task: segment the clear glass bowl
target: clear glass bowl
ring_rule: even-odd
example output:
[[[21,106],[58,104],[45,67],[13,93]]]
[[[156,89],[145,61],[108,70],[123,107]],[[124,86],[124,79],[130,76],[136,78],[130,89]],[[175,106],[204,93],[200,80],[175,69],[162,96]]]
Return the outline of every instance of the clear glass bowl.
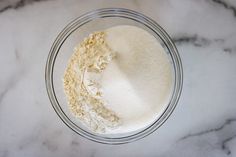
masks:
[[[84,14],[73,21],[66,26],[57,37],[52,46],[47,61],[45,75],[46,86],[49,98],[54,109],[63,122],[71,129],[81,136],[96,142],[108,144],[119,144],[128,143],[142,138],[152,133],[163,124],[173,111],[179,99],[182,88],[183,77],[181,61],[175,45],[167,33],[156,22],[142,14],[131,10],[119,8],[107,8],[105,9],[100,9]],[[114,134],[110,135],[98,134],[92,132],[87,129],[70,113],[64,92],[62,80],[67,63],[73,52],[74,47],[87,36],[92,32],[106,29],[118,25],[131,25],[142,28],[151,34],[160,42],[168,56],[172,65],[174,80],[172,94],[168,104],[161,114],[152,124],[140,130],[124,134]]]

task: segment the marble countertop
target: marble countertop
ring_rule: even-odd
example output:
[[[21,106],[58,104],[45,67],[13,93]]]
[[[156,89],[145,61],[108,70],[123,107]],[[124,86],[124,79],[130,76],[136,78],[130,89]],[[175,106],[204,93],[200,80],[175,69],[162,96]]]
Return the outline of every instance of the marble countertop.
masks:
[[[236,156],[236,0],[172,0],[144,1],[140,0],[122,1],[100,0],[96,1],[72,0],[0,0],[0,115],[0,157],[54,156],[61,157],[67,156],[100,157],[140,156],[155,157],[167,157],[184,156],[193,157],[206,156],[213,157]],[[167,31],[174,40],[181,56],[184,70],[184,83],[182,95],[176,109],[163,126],[151,135],[134,143],[116,146],[99,144],[87,140],[79,136],[63,124],[52,108],[45,90],[44,73],[47,56],[50,48],[56,36],[68,22],[88,11],[105,7],[123,7],[138,11],[154,19]]]

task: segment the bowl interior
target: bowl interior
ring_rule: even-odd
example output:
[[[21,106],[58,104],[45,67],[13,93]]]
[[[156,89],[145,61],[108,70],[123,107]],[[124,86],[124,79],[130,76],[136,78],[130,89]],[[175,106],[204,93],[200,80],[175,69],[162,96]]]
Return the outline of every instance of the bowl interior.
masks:
[[[51,55],[50,53],[47,65],[50,74],[48,74],[49,80],[48,82],[46,73],[46,78],[47,88],[49,92],[49,96],[53,106],[60,118],[64,121],[66,125],[79,134],[88,138],[95,141],[105,143],[111,143],[115,140],[117,140],[117,143],[124,143],[136,139],[143,132],[142,136],[146,136],[148,133],[143,133],[152,127],[152,131],[159,126],[164,122],[165,118],[160,119],[167,110],[171,104],[175,106],[176,101],[179,95],[174,97],[174,93],[176,93],[176,79],[177,73],[173,54],[170,49],[166,40],[161,33],[158,33],[158,30],[154,30],[153,27],[139,21],[134,18],[130,18],[121,16],[99,16],[95,14],[90,16],[86,19],[81,18],[77,19],[68,25],[61,33],[57,38],[51,50]],[[138,27],[143,29],[147,31],[151,34],[160,42],[168,56],[171,64],[172,64],[173,76],[173,88],[172,95],[170,99],[170,103],[163,110],[163,111],[156,120],[155,123],[148,126],[147,127],[137,131],[124,134],[114,134],[110,135],[98,134],[91,132],[85,127],[81,124],[79,120],[73,116],[69,110],[67,101],[64,93],[63,84],[63,77],[66,67],[71,56],[73,52],[74,47],[79,43],[86,37],[93,32],[103,30],[118,25],[130,25]],[[129,140],[121,142],[122,138],[129,139]],[[171,102],[172,99],[175,99],[175,101]],[[156,124],[160,121],[160,124]]]

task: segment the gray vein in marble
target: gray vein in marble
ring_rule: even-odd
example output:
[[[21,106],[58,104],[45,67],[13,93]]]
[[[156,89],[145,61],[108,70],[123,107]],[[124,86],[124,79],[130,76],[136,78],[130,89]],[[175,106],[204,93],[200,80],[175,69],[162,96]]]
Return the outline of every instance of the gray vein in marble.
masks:
[[[10,89],[11,85],[11,83],[8,83],[4,89],[0,92],[0,105],[2,101],[5,96]],[[10,82],[10,81],[9,80],[9,82]]]
[[[27,148],[36,143],[38,143],[44,148],[45,148],[51,152],[56,152],[54,151],[58,150],[58,144],[56,140],[58,136],[59,136],[63,133],[62,132],[61,130],[56,130],[48,132],[48,126],[44,125],[43,125],[40,127],[36,126],[35,130],[32,134],[25,137],[23,141],[22,139],[20,146],[19,144],[19,149],[22,150],[26,149]]]
[[[55,152],[58,148],[58,146],[51,142],[51,141],[47,139],[43,141],[42,144],[44,146],[50,151]]]
[[[71,146],[79,146],[80,145],[78,141],[72,140],[71,142]]]
[[[225,52],[232,53],[232,49],[230,48],[224,48],[223,51]]]
[[[0,13],[12,8],[9,4],[8,6],[6,6],[0,9]]]
[[[42,131],[42,130],[46,129],[45,125],[43,125],[39,128],[37,125],[34,129],[34,133],[33,131],[32,134],[28,135],[25,137],[23,139],[20,143],[18,147],[20,149],[18,150],[23,150],[31,145],[40,139],[40,135]]]
[[[224,43],[226,41],[223,39],[214,39],[214,42],[219,43]]]
[[[226,2],[222,0],[210,0],[213,2],[217,4],[218,4],[226,9],[231,10],[233,13],[236,18],[236,8],[232,5],[231,4]]]
[[[0,87],[4,90],[0,91],[0,104],[1,104],[4,98],[11,89],[13,89],[13,88],[17,83],[19,81],[19,77],[17,77],[18,75],[15,76],[14,74],[5,84],[5,87]]]
[[[19,52],[16,48],[14,52],[16,60],[19,60],[20,58]]]
[[[222,125],[216,128],[205,130],[197,133],[189,134],[179,139],[179,141],[180,141],[190,138],[197,136],[199,136],[212,132],[216,131],[214,132],[216,132],[221,130],[228,125],[230,125],[234,122],[236,122],[236,118],[230,118],[232,119],[227,119]]]
[[[226,47],[222,49],[224,50],[223,51],[230,54],[235,53],[236,53],[236,47]]]
[[[222,141],[222,145],[221,146],[222,150],[224,150],[228,156],[229,155],[231,154],[231,150],[227,147],[227,143],[233,140],[236,136],[236,134]]]
[[[16,3],[11,4],[11,3],[6,5],[2,7],[0,5],[0,13],[10,9],[18,9],[30,4],[35,3],[33,2],[47,1],[49,0],[20,0],[18,1],[14,2]],[[6,1],[6,3],[10,3],[8,2]]]
[[[0,88],[3,90],[1,91],[0,92],[0,105],[6,95],[10,90],[14,88],[14,87],[17,83],[19,80],[21,76],[24,72],[22,69],[20,69],[12,75],[7,81],[6,83],[5,81],[5,86]],[[20,61],[20,57],[19,53],[17,49],[16,48],[14,52],[16,60],[19,61]]]
[[[34,143],[36,140],[37,142],[38,136],[33,136],[31,137],[27,137],[26,140],[22,141],[19,145],[19,147],[18,145],[19,150],[23,150]]]
[[[230,118],[232,119],[228,119],[221,125],[219,127],[210,129],[195,133],[189,134],[179,139],[177,142],[181,142],[182,141],[193,137],[202,136],[210,133],[217,132],[218,132],[222,130],[227,126],[231,125],[232,123],[236,123],[236,118]],[[231,154],[231,151],[227,145],[227,143],[234,139],[236,136],[236,134],[231,135],[230,137],[223,139],[220,143],[221,148],[227,155]]]
[[[199,35],[182,35],[184,36],[177,37],[173,37],[173,40],[176,45],[191,44],[197,47],[205,47],[210,46],[208,45],[215,43],[213,44],[218,44],[222,46],[222,51],[224,51],[226,53],[233,54],[231,53],[236,52],[236,48],[232,47],[224,47],[223,44],[224,44],[226,39],[210,39],[198,36]]]
[[[194,36],[187,36],[175,37],[174,36],[173,41],[176,43],[174,44],[181,45],[185,43],[189,43],[192,44],[197,47],[207,46],[210,45],[211,41],[211,40],[206,38],[200,37],[196,35],[192,35]]]
[[[72,154],[67,156],[75,156],[81,152],[81,146],[80,142],[78,138],[78,136],[73,136],[72,134],[72,139],[69,146],[71,150],[70,154],[71,153]]]

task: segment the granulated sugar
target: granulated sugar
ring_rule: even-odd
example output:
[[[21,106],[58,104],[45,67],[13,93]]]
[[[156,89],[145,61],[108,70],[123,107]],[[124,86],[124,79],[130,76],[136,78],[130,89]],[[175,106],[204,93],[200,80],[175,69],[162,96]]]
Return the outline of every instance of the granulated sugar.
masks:
[[[80,56],[78,50],[73,55],[77,54],[78,58],[73,57],[69,62],[68,67],[73,67],[74,68],[67,68],[65,77],[72,74],[67,72],[71,69],[76,75],[74,78],[69,80],[64,77],[64,82],[67,82],[67,85],[73,80],[77,78],[81,82],[81,76],[83,76],[86,88],[90,91],[90,97],[82,95],[78,96],[78,93],[81,93],[81,89],[76,86],[81,85],[78,81],[77,85],[71,86],[69,90],[65,88],[66,93],[70,106],[73,106],[71,100],[71,91],[74,91],[76,96],[73,96],[74,100],[74,107],[79,111],[83,111],[82,115],[75,112],[72,107],[71,111],[75,115],[91,130],[96,132],[109,134],[116,133],[124,133],[137,130],[145,127],[153,122],[161,113],[165,108],[168,102],[171,92],[173,79],[170,62],[164,50],[158,41],[150,34],[144,30],[133,26],[116,26],[103,31],[104,35],[103,37],[102,48],[95,44],[97,46],[92,46],[93,50],[99,49],[100,54],[97,57],[105,56],[105,65],[100,71],[84,69],[85,71],[84,75],[78,73],[78,66],[75,66],[79,61]],[[95,98],[99,101],[99,105],[90,104],[93,102],[85,100],[91,97]],[[89,82],[92,82],[97,85],[92,88],[89,87]],[[77,63],[71,66],[72,60]],[[91,48],[88,52],[89,47],[86,52],[92,53]],[[93,59],[93,62],[98,61],[97,59]],[[95,96],[98,91],[99,96]],[[83,102],[78,100],[84,100]]]

